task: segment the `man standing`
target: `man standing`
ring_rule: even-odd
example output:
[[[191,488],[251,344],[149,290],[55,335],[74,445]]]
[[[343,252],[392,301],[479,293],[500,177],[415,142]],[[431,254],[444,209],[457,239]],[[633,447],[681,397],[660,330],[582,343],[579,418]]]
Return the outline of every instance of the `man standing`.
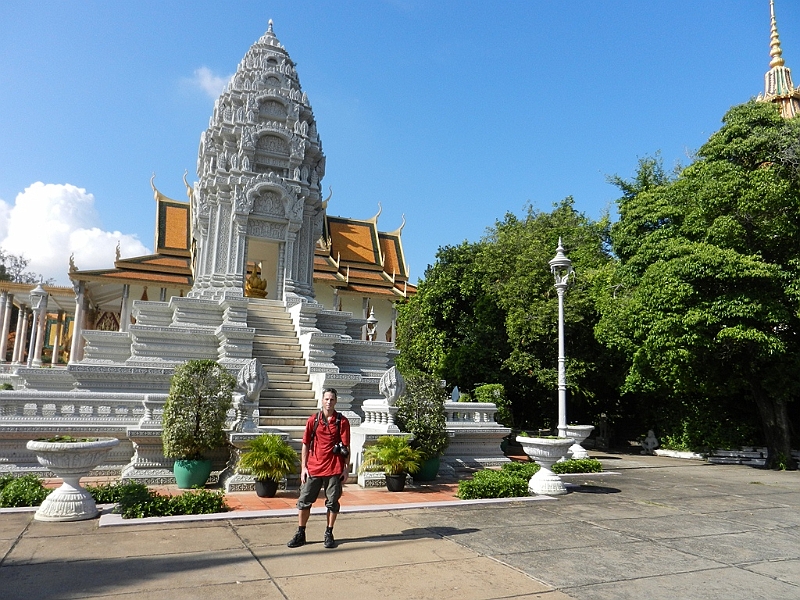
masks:
[[[301,489],[297,504],[299,528],[287,545],[291,548],[300,547],[306,543],[305,529],[310,516],[311,507],[317,498],[321,489],[325,490],[327,513],[327,527],[324,537],[324,548],[334,548],[336,545],[332,530],[340,508],[339,500],[342,494],[342,485],[349,473],[350,424],[347,418],[335,410],[338,397],[336,389],[328,388],[323,391],[322,410],[308,419],[302,441],[301,462]]]

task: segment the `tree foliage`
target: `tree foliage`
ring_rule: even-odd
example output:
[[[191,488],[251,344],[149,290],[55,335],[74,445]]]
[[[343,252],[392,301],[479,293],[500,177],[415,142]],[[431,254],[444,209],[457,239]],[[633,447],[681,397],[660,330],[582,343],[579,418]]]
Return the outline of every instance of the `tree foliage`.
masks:
[[[721,419],[744,403],[757,410],[772,462],[790,457],[791,431],[787,405],[800,391],[800,283],[800,177],[794,157],[800,138],[800,120],[783,120],[774,104],[750,103],[731,109],[723,118],[723,127],[698,151],[698,158],[675,178],[647,176],[660,170],[652,158],[641,162],[638,178],[624,187],[619,204],[620,220],[612,227],[611,238],[619,263],[597,280],[598,303],[602,316],[596,335],[610,347],[624,352],[632,361],[622,390],[664,400],[710,402]]]
[[[45,281],[41,275],[26,270],[30,260],[23,256],[11,254],[0,248],[0,281],[9,281],[17,283],[34,284],[40,282],[48,284],[53,282],[49,279]]]
[[[232,395],[237,380],[213,360],[191,360],[177,367],[171,380],[169,394],[165,402],[162,419],[162,436],[164,457],[188,460],[198,460],[204,458],[205,453],[225,445],[226,439],[224,428],[226,414],[232,403]]]
[[[522,219],[510,214],[493,226],[481,242],[439,249],[436,263],[428,268],[415,296],[400,308],[398,322],[399,367],[405,371],[425,371],[464,391],[470,391],[483,384],[503,384],[509,399],[515,424],[535,423],[539,426],[555,423],[557,375],[557,298],[548,264],[561,237],[579,275],[566,296],[568,379],[572,396],[571,408],[575,419],[587,418],[601,410],[597,401],[613,398],[615,368],[611,354],[596,342],[591,332],[598,318],[592,297],[594,271],[610,262],[607,249],[608,221],[595,222],[575,210],[572,199],[568,197],[548,213],[529,208]]]

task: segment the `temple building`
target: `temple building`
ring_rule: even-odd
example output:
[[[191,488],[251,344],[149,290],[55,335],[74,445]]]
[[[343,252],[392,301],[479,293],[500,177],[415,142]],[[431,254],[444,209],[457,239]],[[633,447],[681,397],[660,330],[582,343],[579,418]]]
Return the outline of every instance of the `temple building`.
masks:
[[[227,87],[217,101],[207,130],[201,136],[197,166],[199,181],[192,186],[185,180],[189,202],[170,199],[159,192],[151,178],[156,206],[154,255],[122,259],[118,251],[112,268],[81,271],[70,258],[69,276],[75,290],[45,286],[49,298],[40,353],[45,363],[80,362],[84,356],[84,331],[126,331],[137,322],[135,302],[166,302],[173,297],[219,299],[226,296],[270,299],[288,306],[300,301],[313,301],[326,309],[348,312],[364,321],[358,339],[394,342],[396,304],[415,292],[404,256],[401,234],[405,222],[392,233],[378,231],[378,216],[362,221],[327,214],[328,201],[321,198],[325,161],[311,106],[300,86],[294,64],[270,26],[266,34],[250,48]],[[25,365],[27,352],[23,339],[10,329],[13,320],[23,335],[30,326],[31,305],[26,293],[32,286],[0,282],[0,314],[7,351],[0,346],[0,362]],[[13,308],[6,318],[5,304]]]

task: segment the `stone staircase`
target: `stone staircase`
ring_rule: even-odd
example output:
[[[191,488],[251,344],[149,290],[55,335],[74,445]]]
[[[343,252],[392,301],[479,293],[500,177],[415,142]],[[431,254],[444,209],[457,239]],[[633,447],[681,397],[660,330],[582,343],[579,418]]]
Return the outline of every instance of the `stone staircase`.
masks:
[[[253,344],[253,357],[258,358],[266,370],[270,384],[261,392],[259,404],[259,426],[278,429],[289,434],[291,444],[299,451],[306,419],[318,409],[299,342],[290,315],[279,301],[249,299],[247,325],[255,329]]]

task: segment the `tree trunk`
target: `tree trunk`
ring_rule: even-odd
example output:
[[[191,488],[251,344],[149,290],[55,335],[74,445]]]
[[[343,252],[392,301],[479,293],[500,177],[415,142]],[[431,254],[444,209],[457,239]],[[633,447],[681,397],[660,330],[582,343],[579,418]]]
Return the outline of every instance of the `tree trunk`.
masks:
[[[772,398],[757,385],[750,386],[761,418],[764,435],[768,450],[768,455],[766,464],[767,468],[779,468],[783,465],[790,470],[797,469],[797,464],[791,455],[791,426],[785,401]]]

